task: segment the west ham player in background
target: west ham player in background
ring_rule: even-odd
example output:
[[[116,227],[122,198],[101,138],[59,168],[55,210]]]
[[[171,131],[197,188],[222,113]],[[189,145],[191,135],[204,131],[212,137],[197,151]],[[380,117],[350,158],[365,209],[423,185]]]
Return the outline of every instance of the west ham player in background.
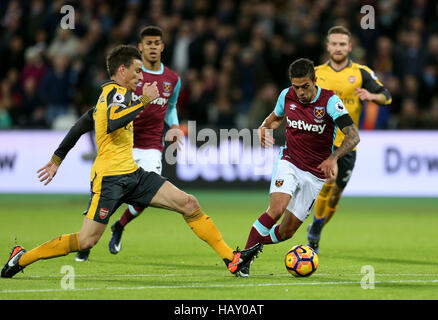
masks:
[[[317,197],[326,179],[336,176],[337,170],[337,159],[351,151],[359,142],[358,131],[342,101],[333,91],[323,89],[316,85],[316,80],[313,62],[307,59],[298,59],[289,66],[289,75],[292,85],[281,92],[274,110],[264,121],[259,128],[259,133],[262,146],[266,148],[272,146],[274,140],[266,129],[276,130],[286,118],[286,144],[282,148],[272,177],[270,189],[270,204],[267,210],[254,222],[247,241],[246,249],[258,243],[267,244],[272,244],[284,241],[291,238],[311,212]],[[346,136],[337,150],[332,148],[335,135],[338,127]],[[251,263],[249,261],[236,275],[243,277],[248,277]],[[284,217],[280,224],[275,224],[285,213]]]
[[[180,77],[173,71],[161,63],[161,55],[164,49],[162,30],[154,26],[148,26],[141,30],[138,47],[142,55],[143,67],[143,81],[139,83],[135,95],[140,96],[144,84],[156,81],[160,95],[160,97],[156,99],[145,108],[134,121],[134,140],[133,157],[137,164],[146,171],[151,172],[155,172],[161,175],[162,169],[163,134],[165,122],[171,128],[175,143],[179,132],[179,124],[176,105],[178,98],[181,82]],[[140,214],[145,208],[129,205],[120,219],[111,226],[112,236],[108,246],[111,253],[116,254],[121,250],[121,239],[123,230],[126,225]],[[78,252],[76,256],[76,261],[83,261],[88,260],[89,251]]]

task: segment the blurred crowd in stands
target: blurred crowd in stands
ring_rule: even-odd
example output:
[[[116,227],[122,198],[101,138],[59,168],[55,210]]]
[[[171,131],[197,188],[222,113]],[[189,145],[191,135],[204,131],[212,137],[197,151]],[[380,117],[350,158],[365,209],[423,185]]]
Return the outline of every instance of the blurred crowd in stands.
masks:
[[[349,28],[353,35],[352,59],[373,69],[392,95],[393,101],[390,107],[381,107],[368,129],[438,129],[438,2],[423,0],[383,0],[377,1],[343,0],[280,0],[276,1],[240,0],[79,0],[75,1],[53,0],[1,0],[0,5],[0,129],[44,128],[63,129],[69,128],[79,115],[95,104],[100,92],[100,85],[108,79],[105,67],[105,56],[111,48],[118,44],[137,44],[140,29],[147,25],[156,25],[164,29],[165,46],[161,61],[181,75],[182,85],[178,102],[178,111],[181,121],[196,120],[198,125],[221,128],[255,128],[274,108],[279,92],[290,85],[286,69],[295,58],[306,57],[312,59],[316,65],[326,62],[325,41],[327,30],[334,25],[343,25]],[[367,3],[375,8],[375,29],[362,29],[359,24],[363,16],[359,9]],[[72,5],[74,9],[74,30],[60,28],[63,5]]]

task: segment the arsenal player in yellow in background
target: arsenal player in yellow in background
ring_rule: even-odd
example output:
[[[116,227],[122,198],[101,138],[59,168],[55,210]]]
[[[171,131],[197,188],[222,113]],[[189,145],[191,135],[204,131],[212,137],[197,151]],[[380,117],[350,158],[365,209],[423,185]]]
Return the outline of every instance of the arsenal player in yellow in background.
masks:
[[[359,121],[363,106],[363,101],[371,101],[378,105],[390,105],[392,96],[379,80],[371,69],[366,66],[353,62],[349,56],[352,49],[351,34],[345,27],[335,26],[328,31],[326,48],[329,55],[329,61],[315,68],[318,86],[322,88],[332,90],[340,97],[353,120],[354,124],[358,127]],[[319,253],[319,242],[323,226],[327,224],[336,211],[343,192],[351,176],[356,158],[356,149],[337,160],[338,168],[338,173],[336,177],[327,179],[319,194],[315,206],[315,213],[313,222],[308,228],[308,239],[310,247]],[[344,138],[344,134],[338,128],[333,147],[338,149]]]

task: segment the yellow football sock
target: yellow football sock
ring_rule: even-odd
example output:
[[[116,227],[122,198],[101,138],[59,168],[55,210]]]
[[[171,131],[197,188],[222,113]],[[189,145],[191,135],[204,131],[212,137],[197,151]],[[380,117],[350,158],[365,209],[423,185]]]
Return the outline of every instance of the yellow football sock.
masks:
[[[338,206],[337,205],[334,207],[330,207],[329,203],[328,205],[327,203],[326,209],[324,214],[325,218],[324,223],[325,226],[328,222],[333,216],[336,211]]]
[[[71,252],[75,252],[80,250],[78,238],[78,233],[62,235],[35,248],[25,253],[20,257],[19,261],[19,265],[23,267],[28,265],[41,259],[47,259],[66,255]]]
[[[215,225],[210,217],[203,213],[203,211],[199,208],[188,216],[184,216],[185,220],[196,235],[201,239],[208,243],[217,253],[222,259],[232,260],[234,255],[233,250],[227,245],[223,239],[221,234]]]
[[[323,218],[325,216],[325,212],[328,205],[328,199],[329,201],[331,191],[334,185],[335,184],[324,184],[317,198],[315,205],[315,216],[318,220],[319,219]]]

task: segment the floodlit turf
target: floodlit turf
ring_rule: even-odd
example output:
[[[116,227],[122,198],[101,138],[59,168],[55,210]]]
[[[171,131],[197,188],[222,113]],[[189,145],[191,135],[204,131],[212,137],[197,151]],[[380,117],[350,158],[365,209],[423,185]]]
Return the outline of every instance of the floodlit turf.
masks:
[[[236,278],[229,273],[221,260],[209,246],[197,238],[178,214],[158,209],[149,209],[126,228],[121,251],[118,255],[111,255],[107,247],[111,232],[108,227],[101,240],[92,251],[89,262],[74,262],[75,253],[63,257],[35,262],[12,279],[0,279],[0,299],[82,299],[225,300],[246,300],[363,299],[438,299],[438,244],[436,236],[438,223],[438,199],[380,198],[343,198],[336,215],[324,231],[321,246],[319,269],[310,278],[294,278],[288,274],[284,266],[284,255],[294,244],[306,244],[306,229],[312,218],[307,220],[292,239],[280,244],[266,246],[251,268],[251,278]],[[0,264],[5,264],[13,245],[18,244],[30,249],[61,234],[79,231],[83,219],[81,215],[88,203],[88,195],[0,195]],[[216,191],[194,191],[206,213],[211,216],[230,247],[244,247],[252,222],[268,207],[267,192]],[[361,273],[363,266],[369,266],[367,270],[374,270],[374,288],[364,289],[360,283],[370,286],[371,272]],[[75,274],[74,282],[67,280],[61,271],[63,267]],[[121,215],[124,205],[111,219],[110,224]],[[75,288],[71,290],[62,289],[64,285]]]

